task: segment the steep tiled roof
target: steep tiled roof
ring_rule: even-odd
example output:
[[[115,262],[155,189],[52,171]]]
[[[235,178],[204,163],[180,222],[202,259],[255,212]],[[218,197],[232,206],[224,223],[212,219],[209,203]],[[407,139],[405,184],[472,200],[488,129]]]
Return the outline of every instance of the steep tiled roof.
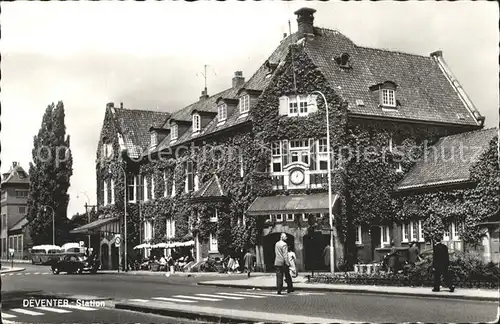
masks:
[[[305,41],[305,49],[312,61],[318,66],[332,86],[349,104],[350,112],[363,115],[391,118],[400,118],[431,122],[441,122],[468,125],[476,125],[475,120],[433,58],[387,50],[369,48],[357,46],[348,38],[337,31],[319,28],[315,29],[320,33]],[[371,95],[370,87],[386,81],[392,81],[396,83],[396,99],[402,104],[398,109],[382,110],[378,105],[378,97]],[[349,54],[351,69],[343,69],[335,62],[334,57],[339,57],[343,53]],[[356,99],[360,99],[364,102],[364,106],[356,106]],[[458,119],[457,114],[463,114],[463,119]]]
[[[421,188],[432,186],[466,182],[470,180],[470,168],[477,162],[481,155],[488,149],[490,141],[497,135],[498,129],[492,128],[453,135],[441,138],[434,146],[428,148],[427,152],[421,160],[417,162],[404,178],[397,186],[397,190],[403,190]]]
[[[26,171],[18,164],[11,166],[9,171],[4,174],[4,177],[6,174],[6,178],[2,180],[1,185],[8,184],[29,184],[29,177]]]
[[[115,121],[119,130],[123,137],[127,149],[130,156],[134,157],[138,157],[143,151],[147,149],[150,143],[150,134],[149,130],[151,126],[160,127],[171,114],[166,112],[143,110],[114,108],[114,113]]]
[[[26,225],[28,224],[28,221],[26,217],[24,217],[21,219],[15,224],[10,228],[9,227],[9,231],[13,231],[20,230]]]

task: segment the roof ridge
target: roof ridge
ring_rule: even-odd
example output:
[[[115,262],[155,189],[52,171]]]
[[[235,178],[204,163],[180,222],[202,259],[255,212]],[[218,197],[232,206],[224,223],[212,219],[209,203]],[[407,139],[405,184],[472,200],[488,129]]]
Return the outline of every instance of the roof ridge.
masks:
[[[418,57],[431,59],[431,56],[427,56],[425,55],[412,53],[406,52],[399,50],[393,50],[385,48],[378,48],[366,46],[361,46],[356,44],[354,45],[358,48],[372,50],[381,51],[386,52],[395,53],[412,56],[416,56]]]
[[[124,108],[120,108],[114,107],[115,110],[132,111],[149,112],[156,113],[169,114],[173,114],[171,113],[166,111],[150,110],[146,109],[142,109]]]

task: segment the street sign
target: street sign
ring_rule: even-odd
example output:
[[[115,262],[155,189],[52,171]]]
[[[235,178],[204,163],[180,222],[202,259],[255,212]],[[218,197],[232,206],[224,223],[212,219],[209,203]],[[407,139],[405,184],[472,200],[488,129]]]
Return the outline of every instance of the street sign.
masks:
[[[121,238],[119,237],[118,236],[115,240],[115,246],[118,247],[119,247],[121,242]]]
[[[84,241],[79,241],[80,248],[81,247],[85,246],[84,245]]]

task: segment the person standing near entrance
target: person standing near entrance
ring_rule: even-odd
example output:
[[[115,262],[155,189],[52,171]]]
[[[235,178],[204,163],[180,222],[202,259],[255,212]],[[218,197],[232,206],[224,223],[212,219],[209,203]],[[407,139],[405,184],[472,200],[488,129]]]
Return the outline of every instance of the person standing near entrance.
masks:
[[[409,249],[409,262],[412,267],[415,266],[416,263],[419,259],[419,254],[420,254],[419,250],[417,246],[417,242],[415,241],[414,240],[411,244],[411,246]]]
[[[286,233],[282,233],[279,241],[275,245],[275,260],[274,264],[276,268],[277,288],[277,294],[281,295],[281,291],[283,288],[283,276],[285,276],[285,280],[287,284],[287,292],[289,293],[293,292],[293,285],[289,270],[290,263],[288,256],[288,247],[286,241],[287,237]]]
[[[246,270],[248,278],[250,276],[251,271],[253,271],[255,260],[254,256],[250,251],[250,249],[249,248],[243,258],[243,263],[245,271]]]
[[[434,282],[434,287],[432,291],[436,292],[440,291],[441,275],[443,275],[445,283],[449,288],[450,292],[454,292],[454,287],[452,281],[451,275],[448,268],[449,266],[449,254],[447,246],[442,243],[442,238],[440,238],[438,242],[434,244],[433,253],[433,260]]]

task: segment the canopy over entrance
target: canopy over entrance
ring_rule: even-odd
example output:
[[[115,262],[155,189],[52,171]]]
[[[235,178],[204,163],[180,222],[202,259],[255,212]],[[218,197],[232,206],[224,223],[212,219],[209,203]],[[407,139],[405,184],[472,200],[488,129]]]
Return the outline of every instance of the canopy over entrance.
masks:
[[[256,198],[252,204],[248,207],[247,214],[250,215],[286,214],[315,213],[329,213],[328,202],[328,193],[316,193],[318,194],[300,195],[276,196],[260,197]],[[332,208],[338,200],[338,194],[332,194]]]
[[[106,218],[101,218],[94,221],[90,223],[74,229],[70,232],[76,234],[94,234],[100,232],[104,232],[116,234],[120,233],[119,217],[108,217]]]

